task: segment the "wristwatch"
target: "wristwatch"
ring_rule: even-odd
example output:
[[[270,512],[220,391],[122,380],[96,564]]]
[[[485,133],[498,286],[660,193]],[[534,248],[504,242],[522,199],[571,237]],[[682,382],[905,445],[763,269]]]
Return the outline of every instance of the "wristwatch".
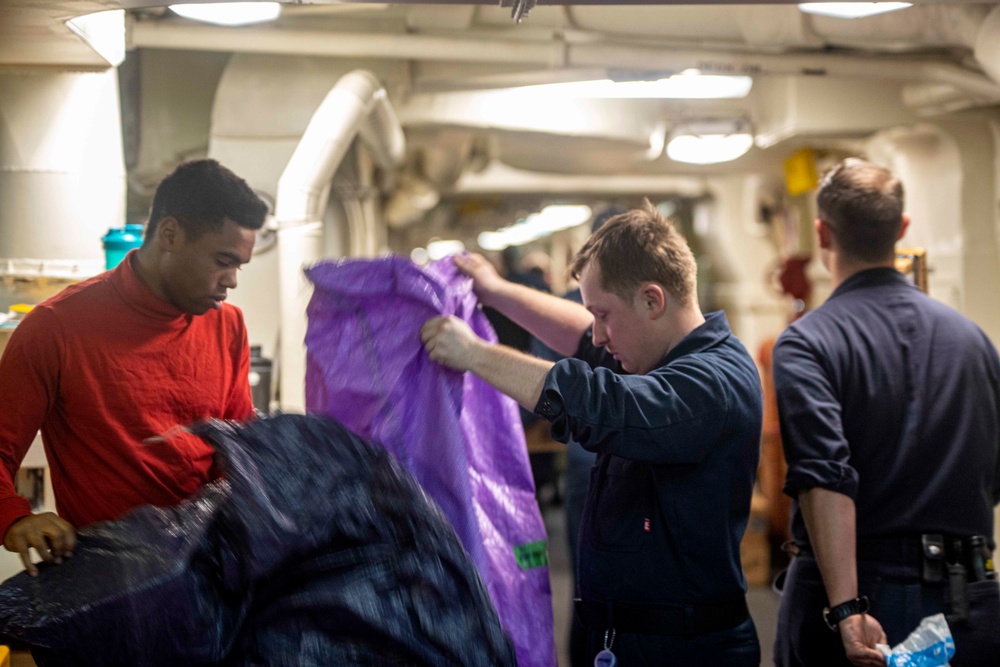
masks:
[[[850,616],[854,615],[867,613],[869,609],[869,602],[867,596],[861,596],[857,598],[837,605],[832,607],[825,607],[823,610],[823,616],[824,620],[830,629],[836,633],[839,623]]]

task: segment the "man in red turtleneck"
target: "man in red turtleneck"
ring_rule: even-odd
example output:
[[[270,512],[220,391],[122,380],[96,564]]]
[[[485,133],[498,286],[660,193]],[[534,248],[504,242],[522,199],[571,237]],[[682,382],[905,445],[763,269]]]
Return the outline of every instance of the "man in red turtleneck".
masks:
[[[171,505],[187,497],[213,478],[212,449],[202,440],[178,428],[206,418],[245,419],[252,415],[247,334],[240,310],[225,302],[227,291],[237,286],[237,270],[250,260],[256,231],[265,222],[266,206],[242,179],[211,159],[181,164],[156,190],[143,246],[129,253],[118,267],[67,289],[36,307],[16,328],[0,361],[0,533],[7,550],[19,553],[30,575],[38,573],[28,554],[34,548],[45,561],[57,562],[73,553],[76,529],[100,520],[113,520],[140,504]],[[28,503],[14,491],[14,475],[39,428],[51,471],[58,513],[31,514]]]

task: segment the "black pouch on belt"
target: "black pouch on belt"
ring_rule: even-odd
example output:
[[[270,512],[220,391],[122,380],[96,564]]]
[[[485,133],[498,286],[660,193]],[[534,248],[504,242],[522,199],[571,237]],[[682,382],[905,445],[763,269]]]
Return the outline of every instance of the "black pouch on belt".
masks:
[[[948,622],[960,622],[967,621],[969,617],[969,609],[968,572],[963,563],[962,540],[955,540],[952,545],[953,557],[947,565],[949,580],[949,593],[951,613],[948,617]]]
[[[943,534],[925,534],[921,536],[922,542],[922,582],[930,584],[939,584],[944,581],[945,567],[945,549]]]
[[[949,593],[951,612],[948,616],[948,622],[961,622],[969,619],[969,598],[967,570],[961,563],[949,563],[947,567],[949,575]]]

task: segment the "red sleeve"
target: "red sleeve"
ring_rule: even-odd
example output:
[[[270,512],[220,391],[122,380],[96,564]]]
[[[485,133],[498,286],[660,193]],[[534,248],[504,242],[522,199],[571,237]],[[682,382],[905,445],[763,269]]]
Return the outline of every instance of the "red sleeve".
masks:
[[[234,369],[233,379],[223,417],[224,419],[245,420],[250,419],[254,414],[251,389],[249,382],[250,356],[247,333],[241,312],[236,310],[237,329],[230,352]]]
[[[15,492],[14,479],[22,461],[50,409],[54,406],[57,398],[61,363],[61,332],[58,321],[49,309],[40,306],[30,313],[15,329],[0,360],[0,470],[0,537],[4,537],[10,525],[15,521],[31,513],[29,503]]]

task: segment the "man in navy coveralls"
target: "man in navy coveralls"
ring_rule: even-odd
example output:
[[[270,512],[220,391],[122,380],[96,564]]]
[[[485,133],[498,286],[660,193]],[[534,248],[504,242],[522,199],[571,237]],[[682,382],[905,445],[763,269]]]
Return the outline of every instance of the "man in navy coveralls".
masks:
[[[702,315],[696,295],[694,258],[683,237],[649,205],[610,219],[589,239],[574,261],[572,273],[579,278],[584,306],[505,281],[478,255],[455,257],[456,265],[471,277],[482,304],[495,307],[559,353],[574,357],[553,363],[482,341],[456,318],[435,318],[426,322],[421,335],[431,358],[452,368],[472,372],[551,422],[552,437],[565,443],[571,438],[597,454],[583,516],[578,549],[578,610],[588,632],[590,657],[606,650],[617,656],[620,667],[643,665],[712,665],[739,667],[759,664],[760,654],[755,628],[747,611],[739,545],[747,523],[757,462],[762,415],[761,386],[754,363],[742,344],[732,335],[723,312]]]

